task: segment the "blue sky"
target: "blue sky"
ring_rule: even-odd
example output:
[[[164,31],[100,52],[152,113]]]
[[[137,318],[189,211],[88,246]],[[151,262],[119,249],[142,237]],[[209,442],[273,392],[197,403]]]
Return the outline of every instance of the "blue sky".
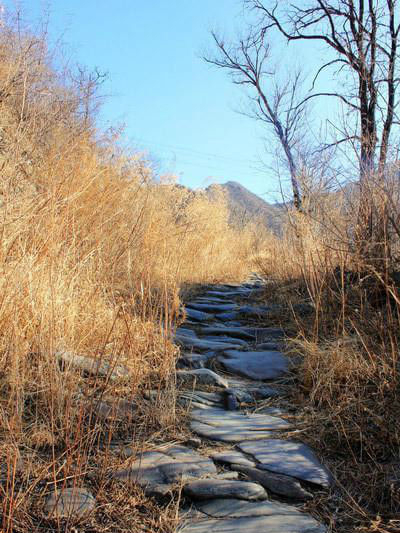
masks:
[[[213,27],[229,33],[241,26],[242,0],[115,0],[111,2],[104,0],[26,0],[19,2],[25,19],[36,21],[46,9],[50,16],[49,30],[52,41],[62,36],[68,54],[78,62],[92,68],[97,67],[108,72],[110,78],[103,90],[108,94],[101,116],[101,125],[124,124],[126,142],[141,150],[148,150],[158,161],[162,171],[176,173],[181,183],[193,187],[204,187],[213,182],[238,181],[256,193],[271,201],[279,198],[279,186],[272,172],[260,164],[260,159],[269,159],[265,155],[264,132],[257,123],[235,112],[243,99],[239,89],[231,84],[224,73],[204,63],[200,56],[205,50],[212,50],[209,31]],[[2,1],[7,6],[15,4],[12,0]]]

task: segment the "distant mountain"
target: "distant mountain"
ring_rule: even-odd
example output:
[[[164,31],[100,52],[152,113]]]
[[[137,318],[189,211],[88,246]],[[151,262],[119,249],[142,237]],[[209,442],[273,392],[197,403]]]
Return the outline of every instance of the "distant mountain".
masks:
[[[210,185],[206,190],[207,194],[211,197],[216,193],[218,189],[224,191],[226,195],[231,213],[231,219],[234,224],[242,225],[250,221],[257,220],[275,233],[280,234],[285,212],[284,208],[282,204],[270,204],[255,194],[239,183],[233,181],[229,181],[221,185]]]

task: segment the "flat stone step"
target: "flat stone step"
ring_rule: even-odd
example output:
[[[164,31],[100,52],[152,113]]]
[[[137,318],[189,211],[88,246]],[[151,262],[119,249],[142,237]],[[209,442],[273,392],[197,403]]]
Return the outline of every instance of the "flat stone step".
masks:
[[[240,339],[251,341],[256,341],[256,336],[251,334],[247,332],[245,328],[236,327],[218,326],[206,326],[199,329],[200,334],[207,335],[218,335],[225,336],[227,335],[231,337],[236,337]]]
[[[189,480],[217,474],[216,468],[212,460],[190,449],[183,446],[171,446],[171,447],[155,451],[145,452],[139,456],[129,468],[123,469],[114,473],[113,478],[126,482],[139,485],[147,494],[165,495],[170,492],[175,484]]]
[[[266,306],[241,306],[239,308],[223,312],[216,312],[216,319],[221,320],[235,320],[256,319],[265,318],[269,316],[271,312],[270,308]]]
[[[218,339],[214,341],[195,338],[194,336],[176,335],[175,339],[175,343],[187,350],[195,350],[203,352],[208,351],[219,352],[238,348],[238,342],[223,342]]]
[[[194,481],[185,485],[184,490],[184,494],[189,497],[196,500],[207,500],[214,499],[233,498],[241,500],[262,500],[267,499],[267,494],[263,487],[256,483],[242,481],[218,479],[206,479],[202,480]]]
[[[255,502],[241,501],[233,499],[222,499],[196,503],[195,507],[189,514],[180,532],[185,533],[312,533],[325,533],[328,529],[312,517],[299,511],[295,507],[280,503],[268,501]]]
[[[264,469],[283,474],[293,477],[328,488],[332,484],[333,480],[331,475],[327,468],[322,465],[312,450],[306,444],[286,440],[276,439],[268,439],[266,440],[248,441],[240,443],[238,446],[242,451],[253,456],[259,463],[257,468]]]
[[[243,465],[232,464],[231,468],[247,476],[250,480],[258,483],[266,489],[275,494],[300,501],[304,501],[312,499],[313,495],[302,487],[299,481],[292,477],[281,474],[279,474],[269,471]]]
[[[225,304],[235,304],[235,302],[225,297],[219,297],[213,296],[215,297],[200,296],[202,297],[198,297],[192,302],[195,303],[206,303]]]
[[[253,352],[243,352],[232,350],[228,350],[224,352],[224,356],[218,356],[218,360],[224,367],[227,371],[233,374],[238,374],[256,380],[269,380],[281,377],[288,373],[289,369],[289,361],[287,357],[280,352],[269,351]]]
[[[188,319],[192,321],[199,322],[204,322],[212,320],[214,317],[214,315],[201,311],[189,308],[185,308],[185,314]]]
[[[214,303],[202,302],[198,303],[192,302],[186,303],[186,308],[194,309],[200,311],[214,313],[218,313],[230,311],[236,309],[237,305],[234,303],[230,304],[224,303]]]
[[[280,430],[284,430],[290,427],[289,423],[279,418],[266,415],[248,415],[235,411],[226,411],[222,409],[210,407],[206,409],[196,409],[192,410],[191,415],[192,420],[190,426],[195,433],[208,439],[232,443],[237,443],[245,440],[262,439],[271,437],[273,431]]]
[[[255,467],[256,463],[245,456],[242,452],[232,449],[221,452],[214,453],[210,456],[216,463],[220,463],[224,465],[232,465],[232,464],[250,467]]]
[[[201,404],[212,407],[221,406],[223,401],[223,398],[221,394],[217,393],[198,391],[185,391],[179,393],[179,400],[183,399],[187,403],[195,402]]]
[[[241,349],[248,348],[248,342],[242,339],[229,336],[228,335],[206,335],[201,337],[201,341],[216,342],[221,343],[232,344],[243,348]]]
[[[96,505],[96,501],[91,492],[85,488],[81,487],[73,487],[60,489],[49,494],[44,505],[44,510],[48,517],[57,519],[64,518],[69,518],[72,522],[74,519],[78,520],[88,515],[95,510]]]

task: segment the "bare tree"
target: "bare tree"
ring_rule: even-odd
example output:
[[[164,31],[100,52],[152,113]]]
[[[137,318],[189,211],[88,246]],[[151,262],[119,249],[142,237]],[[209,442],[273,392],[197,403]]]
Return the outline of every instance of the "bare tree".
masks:
[[[339,92],[315,92],[307,96],[306,101],[316,97],[337,98],[355,115],[356,132],[354,136],[346,137],[337,142],[351,141],[356,147],[360,171],[360,184],[359,239],[366,243],[380,237],[384,230],[380,220],[382,213],[374,212],[370,196],[369,178],[374,175],[383,180],[389,152],[390,136],[396,123],[397,91],[400,80],[397,67],[400,26],[397,19],[398,0],[341,0],[277,1],[245,0],[245,5],[259,15],[259,30],[262,35],[268,35],[275,30],[289,42],[316,41],[325,45],[334,54],[315,72],[315,81],[325,69],[336,68],[336,73],[344,81]],[[346,86],[349,72],[355,81],[354,86]]]
[[[306,102],[299,102],[299,96],[301,81],[300,73],[296,73],[287,81],[278,83],[275,69],[271,67],[270,47],[265,38],[264,32],[251,32],[244,38],[239,39],[236,45],[228,45],[213,31],[212,36],[218,51],[218,56],[203,58],[209,63],[229,71],[232,78],[233,83],[247,88],[251,106],[246,114],[262,122],[271,128],[282,149],[289,171],[293,195],[293,202],[296,208],[301,211],[302,207],[302,196],[298,178],[298,166],[296,160],[296,151],[300,140],[306,106]]]

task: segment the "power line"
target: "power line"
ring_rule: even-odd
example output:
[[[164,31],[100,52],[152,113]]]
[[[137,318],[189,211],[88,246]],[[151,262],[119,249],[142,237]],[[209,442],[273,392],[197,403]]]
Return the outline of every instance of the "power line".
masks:
[[[204,152],[190,148],[186,147],[172,145],[165,143],[159,143],[139,138],[135,140],[141,144],[156,146],[164,149],[168,149],[179,152],[187,152],[196,156],[224,160],[227,162],[243,165],[254,165],[255,161],[253,160],[234,158],[229,156],[225,156],[218,154],[208,152]]]

